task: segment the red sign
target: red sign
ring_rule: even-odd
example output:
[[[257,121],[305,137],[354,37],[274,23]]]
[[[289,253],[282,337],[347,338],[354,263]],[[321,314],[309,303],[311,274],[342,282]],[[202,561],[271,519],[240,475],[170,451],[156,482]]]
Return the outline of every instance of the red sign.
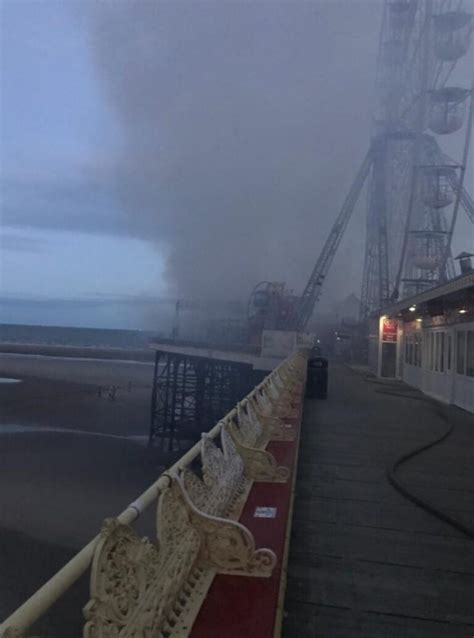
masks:
[[[382,342],[397,342],[397,319],[383,318],[382,323]]]

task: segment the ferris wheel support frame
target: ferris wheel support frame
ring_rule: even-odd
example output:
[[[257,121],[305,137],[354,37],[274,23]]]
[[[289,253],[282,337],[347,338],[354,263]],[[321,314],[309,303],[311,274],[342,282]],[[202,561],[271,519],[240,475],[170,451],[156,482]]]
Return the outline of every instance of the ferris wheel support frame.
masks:
[[[442,262],[439,269],[439,279],[442,281],[446,279],[446,270],[445,266],[451,252],[451,246],[459,209],[463,195],[463,186],[471,139],[472,133],[474,102],[474,82],[471,86],[469,112],[467,122],[467,131],[465,139],[462,162],[460,168],[460,174],[457,183],[454,207],[446,242],[445,250],[443,256]]]
[[[374,143],[374,159],[372,173],[374,187],[373,198],[370,203],[375,207],[377,223],[376,227],[378,248],[378,269],[379,273],[378,288],[379,288],[378,295],[381,300],[388,300],[389,292],[389,273],[388,250],[387,220],[386,215],[386,178],[387,140],[385,136],[377,139]]]
[[[463,208],[470,221],[474,224],[474,202],[472,198],[468,192],[463,185],[459,186],[460,194],[460,204]],[[458,181],[455,179],[451,181],[453,188],[457,188]]]
[[[431,23],[433,12],[433,5],[432,0],[427,0],[427,9],[425,17],[425,21],[420,38],[423,37],[423,45],[422,56],[420,92],[416,97],[416,105],[417,109],[416,120],[416,134],[413,153],[412,173],[410,183],[410,196],[406,218],[402,247],[397,272],[391,297],[395,300],[399,297],[401,279],[405,265],[408,243],[416,199],[418,184],[418,166],[420,162],[422,150],[424,124],[427,102],[427,96],[429,76],[429,54],[431,38]]]

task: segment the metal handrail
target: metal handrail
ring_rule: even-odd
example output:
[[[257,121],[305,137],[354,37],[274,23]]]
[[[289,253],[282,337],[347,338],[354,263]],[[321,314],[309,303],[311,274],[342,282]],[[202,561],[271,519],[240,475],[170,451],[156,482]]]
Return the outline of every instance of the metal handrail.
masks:
[[[100,535],[99,533],[86,545],[65,565],[57,572],[25,602],[10,615],[0,626],[0,638],[20,637],[22,632],[31,627],[87,570],[91,563]],[[170,475],[184,468],[200,455],[201,449],[201,442],[199,441],[169,468],[146,490],[124,509],[115,519],[120,523],[129,525],[138,519],[141,513],[157,500],[161,492],[170,485]],[[298,353],[294,353],[275,368],[245,397],[249,399],[267,385],[274,375],[278,374],[282,367],[289,365]],[[234,418],[237,414],[237,405],[218,423],[206,435],[213,439],[219,434],[225,422]]]

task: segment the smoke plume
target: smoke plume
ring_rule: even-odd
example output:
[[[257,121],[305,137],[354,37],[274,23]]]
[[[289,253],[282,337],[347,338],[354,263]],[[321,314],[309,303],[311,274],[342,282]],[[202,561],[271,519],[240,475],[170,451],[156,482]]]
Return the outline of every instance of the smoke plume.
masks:
[[[123,128],[124,140],[118,163],[117,186],[128,213],[131,234],[152,239],[167,258],[167,277],[170,289],[181,296],[230,298],[246,296],[253,285],[261,279],[286,281],[300,293],[368,143],[370,107],[379,16],[372,3],[219,2],[129,2],[92,4],[88,20],[90,44],[101,85]],[[340,271],[339,281],[347,287],[348,267]],[[348,16],[348,7],[358,8]]]

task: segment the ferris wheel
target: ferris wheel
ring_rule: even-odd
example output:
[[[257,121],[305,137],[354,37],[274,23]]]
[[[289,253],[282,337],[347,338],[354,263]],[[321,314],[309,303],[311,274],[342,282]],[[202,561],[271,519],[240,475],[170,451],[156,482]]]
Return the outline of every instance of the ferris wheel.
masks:
[[[375,89],[374,123],[369,147],[298,302],[295,327],[302,331],[311,317],[337,250],[358,201],[367,185],[366,243],[361,298],[361,321],[371,312],[396,299],[409,296],[455,276],[451,247],[460,207],[474,225],[474,202],[463,186],[473,121],[473,85],[465,86],[456,79],[458,63],[468,60],[474,18],[467,10],[463,0],[385,0],[378,49]],[[457,142],[449,147],[457,149],[453,157],[443,150],[446,139]],[[472,0],[465,3],[473,7]]]
[[[473,86],[461,86],[456,80],[456,66],[469,53],[473,19],[461,0],[385,0],[377,63],[374,127],[371,143],[372,162],[367,174],[367,219],[366,248],[362,289],[362,315],[366,314],[388,301],[414,294],[454,276],[455,272],[451,252],[451,245],[460,206],[474,222],[472,202],[463,185],[472,127],[473,107]],[[456,135],[457,156],[453,157],[443,151],[444,139]]]
[[[302,293],[293,303],[294,309],[286,326],[299,331],[305,330],[320,297],[328,273],[357,203],[367,185],[366,243],[361,298],[361,322],[373,311],[400,297],[407,297],[455,276],[451,247],[460,207],[474,225],[474,202],[463,186],[473,122],[473,83],[466,87],[456,79],[456,67],[469,53],[474,20],[462,0],[385,0],[379,40],[375,88],[374,125],[368,149],[330,231]],[[455,153],[448,154],[443,148],[445,139],[455,140]],[[473,7],[472,0],[467,0],[467,5]]]

